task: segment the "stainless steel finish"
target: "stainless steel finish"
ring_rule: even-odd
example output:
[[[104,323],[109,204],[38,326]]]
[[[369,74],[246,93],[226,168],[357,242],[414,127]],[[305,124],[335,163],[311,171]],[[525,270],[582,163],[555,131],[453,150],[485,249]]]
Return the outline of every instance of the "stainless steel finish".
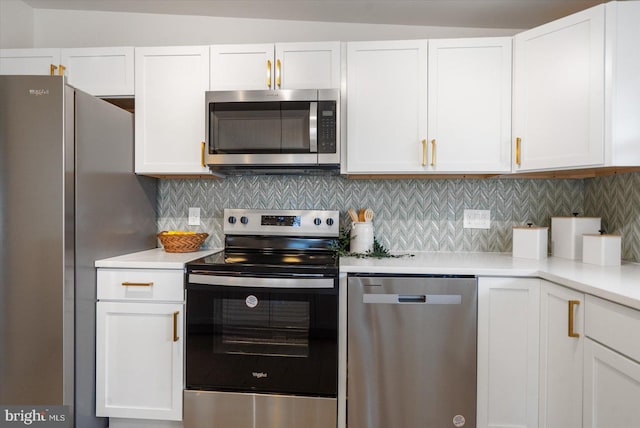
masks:
[[[184,428],[210,428],[215,420],[215,427],[228,428],[331,428],[337,426],[337,406],[335,398],[308,397],[260,394],[219,392],[199,391],[193,391],[185,390],[184,395]]]
[[[340,89],[327,89],[317,90],[309,89],[299,90],[262,90],[240,91],[209,91],[205,93],[205,103],[206,145],[205,163],[223,175],[284,174],[308,175],[317,174],[339,174],[341,155],[340,137],[341,133],[341,120]],[[209,102],[255,102],[278,101],[310,101],[315,102],[323,100],[336,100],[336,153],[317,153],[317,103],[316,107],[316,149],[306,153],[260,154],[211,154],[208,149],[210,144]]]
[[[477,282],[475,278],[435,277],[391,277],[383,276],[359,277],[355,276],[348,279],[347,361],[347,427],[352,428],[383,428],[450,427],[455,417],[462,416],[465,420],[465,426],[474,427],[476,411],[476,346],[477,324]],[[399,296],[405,298],[407,302],[398,302]],[[430,300],[440,301],[440,304],[429,304]]]
[[[318,107],[317,102],[310,102],[309,119],[309,125],[310,147],[310,152],[317,153],[318,149],[317,147],[318,129],[317,131],[318,123],[318,114],[317,109]]]
[[[210,102],[266,102],[289,101],[316,101],[318,96],[318,91],[313,89],[304,89],[288,90],[248,90],[226,91],[206,91],[205,96],[207,111]]]
[[[64,139],[64,85],[61,78],[43,77],[28,80],[7,76],[0,76],[0,213],[0,245],[1,249],[0,266],[0,351],[0,404],[46,404],[55,405],[70,404],[70,397],[62,395],[70,386],[69,372],[63,371],[65,357],[73,358],[73,349],[64,338],[73,335],[73,317],[73,310],[66,303],[73,298],[65,288],[68,279],[66,248],[70,245],[65,228],[65,210],[72,201],[73,182],[65,181],[65,170],[74,167],[66,163]]]
[[[458,305],[462,303],[462,295],[449,295],[427,294],[416,295],[396,294],[365,294],[363,297],[363,303],[368,304],[395,304],[399,305],[408,304],[439,305]]]
[[[63,76],[0,76],[0,237],[0,356],[0,403],[20,405],[70,405],[75,427],[105,427],[105,420],[95,418],[95,259],[155,247],[155,180],[133,175],[133,120],[131,114],[65,85]]]
[[[239,209],[224,209],[223,216],[224,225],[223,228],[225,235],[231,234],[238,235],[261,235],[312,236],[339,237],[339,211],[333,210],[261,210]],[[261,223],[262,216],[300,216],[300,226],[263,226]],[[247,223],[243,224],[240,220],[243,216],[247,218]],[[229,220],[230,217],[234,217],[237,221],[232,224]],[[319,226],[314,223],[315,219],[320,219],[321,223]],[[326,221],[330,219],[334,221],[330,226]]]
[[[232,276],[234,277],[200,274],[189,274],[189,283],[222,286],[246,287],[263,288],[284,288],[309,289],[330,288],[334,288],[334,278],[311,278],[307,276],[303,278],[272,278],[262,277]]]

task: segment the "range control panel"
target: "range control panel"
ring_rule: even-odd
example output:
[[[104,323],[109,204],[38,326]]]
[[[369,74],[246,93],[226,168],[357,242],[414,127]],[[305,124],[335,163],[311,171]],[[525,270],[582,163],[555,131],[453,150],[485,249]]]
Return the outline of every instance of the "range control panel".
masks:
[[[339,212],[334,210],[259,210],[237,209],[224,209],[224,235],[266,235],[339,237]]]

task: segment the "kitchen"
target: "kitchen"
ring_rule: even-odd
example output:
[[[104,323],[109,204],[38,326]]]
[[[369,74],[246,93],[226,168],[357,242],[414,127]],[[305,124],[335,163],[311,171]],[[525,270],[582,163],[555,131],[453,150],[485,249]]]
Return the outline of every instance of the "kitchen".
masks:
[[[638,172],[603,177],[556,180],[540,179],[478,179],[422,180],[418,179],[388,180],[384,179],[352,180],[340,177],[286,177],[280,176],[230,177],[223,180],[159,179],[157,230],[188,230],[188,207],[201,208],[201,230],[211,235],[207,244],[210,248],[222,248],[223,208],[232,207],[299,209],[329,208],[340,210],[342,225],[347,223],[346,211],[348,207],[370,206],[376,213],[376,235],[384,245],[397,252],[452,251],[511,252],[511,227],[529,222],[549,226],[550,216],[579,214],[601,216],[606,231],[623,233],[622,259],[640,262],[638,238]],[[80,46],[74,34],[57,26],[60,21],[88,27],[82,41],[85,46],[102,46],[106,45],[163,46],[218,43],[256,43],[264,40],[249,32],[238,34],[224,25],[249,25],[253,22],[232,19],[173,16],[170,25],[175,29],[174,33],[158,30],[169,19],[161,15],[127,16],[113,12],[77,12],[38,9],[35,13],[25,47]],[[518,30],[430,27],[417,34],[418,28],[337,24],[300,24],[293,22],[287,28],[292,34],[282,34],[282,24],[261,21],[269,32],[269,40],[299,41],[336,40],[379,40],[383,34],[390,39],[442,38],[447,37],[508,36]],[[463,229],[464,209],[491,210],[491,229]],[[114,23],[131,22],[119,35],[111,34]],[[317,28],[317,33],[311,35],[308,28]],[[144,28],[149,31],[137,31],[132,28]],[[8,40],[3,32],[1,40]],[[198,135],[196,145],[203,138]]]

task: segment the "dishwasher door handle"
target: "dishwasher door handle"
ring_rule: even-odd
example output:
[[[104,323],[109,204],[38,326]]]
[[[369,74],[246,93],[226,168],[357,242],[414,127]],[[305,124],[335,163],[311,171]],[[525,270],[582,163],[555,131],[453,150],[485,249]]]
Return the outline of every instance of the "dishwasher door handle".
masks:
[[[428,295],[430,294],[418,295],[392,294],[363,294],[363,303],[368,304],[421,304],[444,305],[458,305],[462,303],[462,295],[448,295],[438,294]]]

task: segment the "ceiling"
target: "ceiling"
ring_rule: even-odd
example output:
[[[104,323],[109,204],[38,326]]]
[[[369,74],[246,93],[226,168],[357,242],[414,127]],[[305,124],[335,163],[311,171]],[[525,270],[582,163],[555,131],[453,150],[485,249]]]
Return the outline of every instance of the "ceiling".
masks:
[[[527,29],[603,2],[603,0],[415,0],[411,1],[397,0],[22,0],[35,9],[59,9],[189,15],[311,21],[433,26]]]

